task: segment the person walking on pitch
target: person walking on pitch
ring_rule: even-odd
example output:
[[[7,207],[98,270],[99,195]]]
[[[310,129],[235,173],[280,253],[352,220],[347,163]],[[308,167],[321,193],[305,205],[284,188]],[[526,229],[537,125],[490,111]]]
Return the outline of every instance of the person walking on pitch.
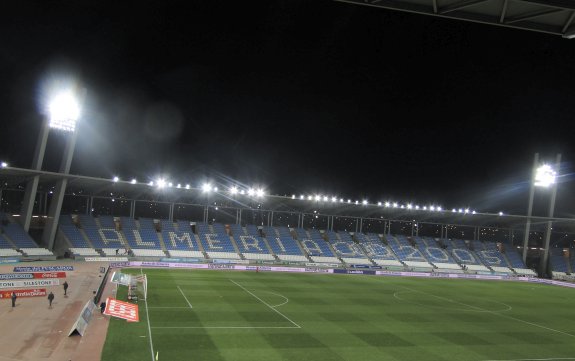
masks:
[[[67,290],[69,286],[66,280],[63,284],[64,291],[64,295],[67,296]]]
[[[55,297],[53,293],[51,291],[48,296],[49,304],[50,309],[52,307],[52,303]]]

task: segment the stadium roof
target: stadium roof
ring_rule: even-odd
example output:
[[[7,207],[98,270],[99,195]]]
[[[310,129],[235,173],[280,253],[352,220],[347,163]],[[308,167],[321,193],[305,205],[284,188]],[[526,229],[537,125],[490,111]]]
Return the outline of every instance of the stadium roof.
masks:
[[[336,1],[415,13],[468,21],[499,26],[528,30],[563,36],[565,38],[575,38],[575,1],[571,0],[334,0]]]
[[[227,192],[203,192],[201,188],[178,188],[174,186],[163,189],[144,183],[132,184],[130,180],[126,181],[76,175],[9,167],[0,169],[0,189],[23,190],[26,183],[35,176],[39,176],[38,192],[49,192],[54,188],[57,181],[61,179],[68,179],[66,194],[78,196],[111,197],[118,199],[204,205],[285,212],[295,212],[342,217],[359,217],[375,219],[460,225],[521,229],[527,220],[527,216],[490,213],[466,213],[454,212],[450,209],[439,211],[404,209],[372,204],[367,205],[342,203],[337,202],[294,199],[290,196],[270,195],[260,198],[255,196],[241,195],[232,196]],[[565,218],[553,218],[555,227],[560,227],[561,232],[575,230],[575,219]],[[533,230],[537,230],[539,226],[547,225],[548,217],[532,217]]]

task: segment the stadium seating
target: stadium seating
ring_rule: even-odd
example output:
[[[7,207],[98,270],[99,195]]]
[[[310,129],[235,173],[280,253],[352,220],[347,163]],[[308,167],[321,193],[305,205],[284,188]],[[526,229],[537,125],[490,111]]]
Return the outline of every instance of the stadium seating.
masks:
[[[72,254],[80,256],[100,256],[100,255],[95,249],[91,248],[77,248],[71,247],[69,249]]]
[[[206,253],[210,258],[233,259],[241,259],[234,246],[230,238],[225,232],[225,230],[221,224],[215,224],[213,228],[209,224],[201,222],[197,224],[198,233],[202,246]]]

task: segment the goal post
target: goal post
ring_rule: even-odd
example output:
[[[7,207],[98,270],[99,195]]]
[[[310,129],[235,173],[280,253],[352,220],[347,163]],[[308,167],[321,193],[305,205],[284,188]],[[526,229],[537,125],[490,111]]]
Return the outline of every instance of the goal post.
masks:
[[[133,277],[133,280],[136,281],[134,285],[136,287],[134,287],[137,297],[142,299],[145,300],[147,299],[147,275],[145,274],[140,274],[142,275],[137,275]]]

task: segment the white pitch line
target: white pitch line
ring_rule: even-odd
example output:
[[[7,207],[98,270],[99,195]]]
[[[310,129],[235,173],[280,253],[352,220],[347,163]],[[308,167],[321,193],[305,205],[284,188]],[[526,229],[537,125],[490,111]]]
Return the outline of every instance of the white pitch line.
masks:
[[[481,360],[484,361],[546,361],[565,360],[575,360],[575,357],[553,357],[551,358],[518,358],[511,360]]]
[[[163,326],[151,327],[157,329],[297,329],[302,327],[288,326],[175,326],[173,327],[169,326],[161,327]]]
[[[146,315],[148,328],[150,343],[151,357],[152,361],[154,361],[155,357],[154,356],[154,352],[152,336],[150,323],[149,318],[148,308],[147,301],[148,300],[144,299],[146,307]],[[143,271],[141,267],[140,269],[142,277],[143,275]]]
[[[269,308],[283,317],[298,328],[302,328],[300,326],[282,313],[275,308],[271,306],[256,295],[251,292],[238,283],[233,280],[230,279],[231,282],[235,284],[254,297],[264,304]]]
[[[194,308],[192,306],[192,305],[187,298],[181,289],[180,286],[177,286],[177,287],[181,293],[182,295],[185,299],[188,304],[190,309]]]
[[[189,309],[189,306],[183,306],[179,307],[171,306],[150,306],[149,309]]]
[[[575,335],[565,332],[534,323],[517,318],[510,316],[498,313],[494,311],[487,310],[480,307],[475,306],[456,301],[443,297],[435,295],[422,291],[403,286],[403,288],[416,292],[429,295],[430,296],[450,302],[466,306],[472,308],[484,311],[491,314],[516,321],[527,324],[537,327],[569,336],[575,338]],[[521,360],[530,360],[528,359],[518,359]],[[553,358],[548,360],[554,360]],[[512,361],[511,359],[507,361]]]

